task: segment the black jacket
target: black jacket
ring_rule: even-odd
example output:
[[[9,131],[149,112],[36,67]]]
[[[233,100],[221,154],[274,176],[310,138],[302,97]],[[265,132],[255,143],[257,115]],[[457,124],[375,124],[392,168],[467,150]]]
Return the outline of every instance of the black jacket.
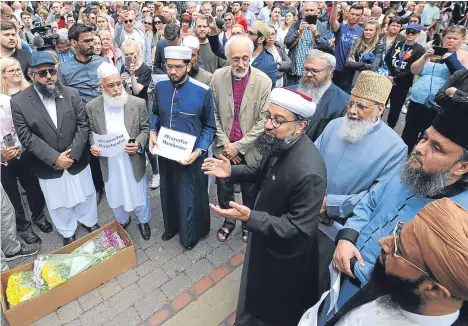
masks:
[[[468,70],[459,70],[454,73],[437,93],[436,92],[435,99],[436,101],[442,108],[450,106],[453,100],[459,98],[464,98],[468,97]],[[453,96],[454,97],[450,97],[445,94],[447,89],[454,86],[457,90]]]

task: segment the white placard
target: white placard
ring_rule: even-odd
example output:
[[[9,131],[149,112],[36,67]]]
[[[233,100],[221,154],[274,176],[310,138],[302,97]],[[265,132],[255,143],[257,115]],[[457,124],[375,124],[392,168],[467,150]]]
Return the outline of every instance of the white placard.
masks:
[[[151,152],[154,154],[159,155],[172,160],[179,161],[183,161],[188,159],[193,150],[197,137],[192,135],[176,131],[163,127],[161,127],[157,137],[157,147]]]
[[[160,81],[169,80],[169,78],[167,74],[152,74],[152,80],[155,84],[159,82]]]
[[[113,157],[119,155],[125,151],[125,147],[128,142],[128,138],[127,133],[122,132],[118,134],[107,134],[101,135],[93,132],[93,137],[95,145],[97,146],[101,153],[101,156],[108,157]]]

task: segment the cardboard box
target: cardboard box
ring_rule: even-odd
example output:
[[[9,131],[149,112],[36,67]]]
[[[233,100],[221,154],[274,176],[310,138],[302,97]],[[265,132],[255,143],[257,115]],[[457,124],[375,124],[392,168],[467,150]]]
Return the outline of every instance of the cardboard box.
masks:
[[[107,282],[118,275],[132,268],[136,265],[136,259],[134,245],[128,234],[120,225],[117,221],[114,221],[64,247],[63,247],[51,253],[58,254],[70,253],[78,247],[94,237],[99,233],[105,230],[118,233],[126,247],[122,249],[107,259],[72,278],[66,282],[40,295],[30,299],[14,307],[8,309],[6,297],[6,289],[9,276],[17,272],[33,269],[33,263],[20,266],[5,273],[1,273],[1,302],[3,311],[11,326],[29,325],[35,321],[53,312],[58,308],[65,305],[90,291]]]

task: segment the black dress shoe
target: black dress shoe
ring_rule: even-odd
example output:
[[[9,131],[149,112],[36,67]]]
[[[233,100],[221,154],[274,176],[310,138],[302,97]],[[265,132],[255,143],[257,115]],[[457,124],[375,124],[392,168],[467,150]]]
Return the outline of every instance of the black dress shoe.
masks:
[[[39,229],[44,233],[49,233],[53,231],[53,228],[51,223],[46,220],[42,223],[38,224],[36,224]]]
[[[96,189],[96,202],[98,206],[101,201],[103,196],[104,190],[105,189]]]
[[[174,237],[176,234],[176,232],[168,233],[170,232],[164,232],[161,238],[163,241],[167,241]]]
[[[32,231],[26,234],[21,234],[21,236],[26,243],[28,244],[32,244],[36,243],[39,244],[42,242],[40,238]]]
[[[82,224],[85,229],[90,233],[91,233],[99,229],[100,227],[100,226],[97,222],[96,224],[90,227],[88,227]]]
[[[148,240],[150,238],[151,234],[151,230],[149,226],[149,223],[139,223],[138,226],[143,239],[146,240]]]
[[[130,224],[131,222],[131,217],[130,215],[128,219],[124,224],[120,224],[122,228],[126,229]]]
[[[76,239],[74,234],[73,236],[66,238],[63,239],[63,245],[65,246],[75,241]]]

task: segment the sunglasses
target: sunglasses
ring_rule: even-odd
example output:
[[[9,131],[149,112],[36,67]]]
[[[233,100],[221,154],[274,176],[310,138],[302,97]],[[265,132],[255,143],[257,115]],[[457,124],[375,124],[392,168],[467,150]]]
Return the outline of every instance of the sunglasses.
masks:
[[[159,21],[154,21],[154,25],[155,23],[157,25],[162,23],[162,22],[158,20]]]
[[[419,33],[419,31],[413,30],[406,30],[406,34],[409,35],[415,35]]]
[[[248,33],[250,36],[254,36],[259,35],[251,31],[248,31]]]
[[[48,74],[50,74],[50,76],[55,76],[57,73],[57,69],[53,68],[51,69],[42,70],[38,72],[33,72],[31,73],[36,74],[40,76],[41,77],[47,77]]]
[[[232,21],[232,19],[225,19],[225,21]]]
[[[146,13],[150,11],[147,10],[143,10],[142,13]]]
[[[129,23],[133,23],[134,20],[132,19],[128,20],[125,20],[124,22],[125,24]]]
[[[152,25],[152,23],[150,22],[144,22],[145,25]]]

